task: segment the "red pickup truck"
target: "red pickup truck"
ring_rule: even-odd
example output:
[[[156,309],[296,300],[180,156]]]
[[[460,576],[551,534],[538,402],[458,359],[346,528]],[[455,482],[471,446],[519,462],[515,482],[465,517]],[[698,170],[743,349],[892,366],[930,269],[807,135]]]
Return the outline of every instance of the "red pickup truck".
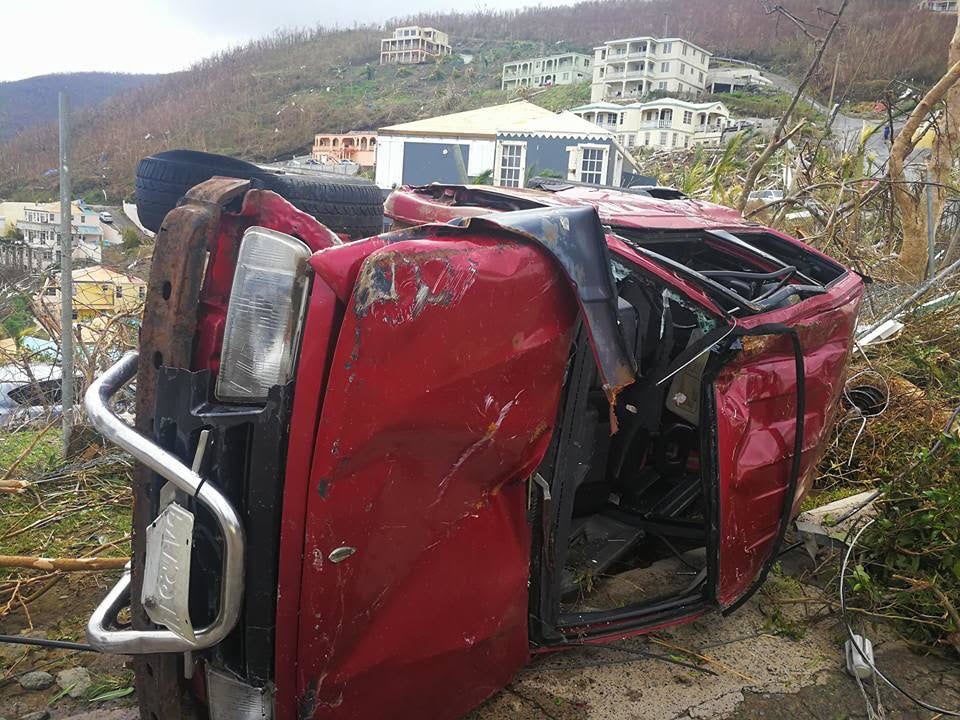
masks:
[[[138,353],[128,354],[89,388],[85,406],[94,425],[140,461],[135,490],[133,566],[89,620],[88,640],[103,651],[134,655],[143,718],[185,717],[194,707],[214,718],[454,720],[502,688],[533,654],[623,638],[739,606],[765,580],[829,436],[863,289],[861,277],[814,249],[730,211],[662,189],[627,191],[543,183],[538,190],[441,185],[396,190],[385,203],[395,230],[348,243],[276,194],[244,180],[217,177],[195,186],[166,217],[158,234]],[[124,425],[109,407],[110,396],[136,376],[137,427]]]

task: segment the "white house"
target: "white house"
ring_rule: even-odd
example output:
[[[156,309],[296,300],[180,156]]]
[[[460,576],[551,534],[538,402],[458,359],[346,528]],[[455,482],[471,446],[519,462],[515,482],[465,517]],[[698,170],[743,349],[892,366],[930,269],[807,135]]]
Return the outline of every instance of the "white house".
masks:
[[[26,204],[14,209],[12,202],[3,205],[14,218],[8,218],[24,236],[22,240],[8,241],[0,244],[0,264],[31,270],[40,269],[60,261],[60,224],[61,218],[59,203]],[[103,238],[103,233],[98,214],[79,200],[72,204],[71,217],[71,239],[74,259],[89,259],[99,262]]]
[[[958,4],[957,0],[919,0],[918,5],[919,9],[945,13],[956,13],[958,9]]]
[[[396,28],[390,38],[381,39],[380,64],[416,64],[431,61],[451,54],[451,47],[448,34],[431,27],[411,26]]]
[[[636,170],[634,161],[617,141],[613,133],[569,112],[554,113],[524,100],[511,103],[425,119],[382,128],[378,132],[376,182],[382,188],[432,183],[468,183],[490,171],[494,185],[519,188],[534,174],[547,172],[566,179],[594,184],[619,185],[623,172]]]
[[[505,90],[531,86],[537,87],[576,84],[590,80],[591,56],[581,53],[570,52],[528,59],[504,64],[502,70],[501,89]]]
[[[655,91],[692,94],[701,93],[705,88],[711,53],[688,41],[680,38],[657,38],[646,36],[608,41],[594,49],[595,54],[591,92],[591,101],[637,98]]]
[[[636,147],[653,147],[659,149],[680,149],[695,145],[719,145],[722,139],[723,130],[730,122],[729,111],[722,102],[695,103],[676,98],[664,98],[656,100],[622,105],[612,103],[598,102],[574,108],[571,112],[615,133],[621,145],[629,149]]]

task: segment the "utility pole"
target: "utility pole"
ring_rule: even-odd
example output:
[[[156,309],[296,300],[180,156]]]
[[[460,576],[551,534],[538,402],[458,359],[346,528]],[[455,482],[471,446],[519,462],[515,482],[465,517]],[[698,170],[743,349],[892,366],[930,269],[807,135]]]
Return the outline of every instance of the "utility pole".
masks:
[[[927,256],[927,265],[925,279],[931,278],[934,274],[936,261],[935,256],[936,228],[934,222],[934,186],[930,181],[930,174],[924,171],[922,175],[926,193],[927,243],[928,241]]]
[[[70,131],[68,119],[68,100],[65,91],[60,91],[59,96],[59,168],[61,225],[60,238],[61,260],[60,264],[61,274],[60,286],[61,294],[61,364],[62,368],[61,385],[61,398],[64,459],[68,456],[73,421],[74,399],[73,337],[72,287],[72,222],[71,189],[69,170],[70,140]]]
[[[664,12],[664,30],[663,37],[665,38],[669,37],[668,29],[669,27],[669,14]]]

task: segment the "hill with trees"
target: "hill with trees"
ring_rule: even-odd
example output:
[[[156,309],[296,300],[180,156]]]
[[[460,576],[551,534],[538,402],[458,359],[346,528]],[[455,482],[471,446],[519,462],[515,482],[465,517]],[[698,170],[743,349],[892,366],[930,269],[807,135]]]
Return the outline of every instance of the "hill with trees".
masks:
[[[52,122],[57,118],[58,92],[65,89],[69,94],[73,108],[80,109],[94,107],[110,97],[143,86],[156,78],[156,75],[90,72],[43,75],[10,82],[0,82],[0,141],[7,140],[32,127]]]
[[[540,7],[514,11],[430,14],[399,18],[380,27],[283,31],[204,60],[185,72],[163,76],[75,115],[74,185],[78,193],[120,198],[130,192],[138,158],[173,147],[187,147],[266,161],[307,151],[316,132],[375,128],[393,123],[505,101],[512,96],[498,90],[501,63],[556,49],[589,49],[606,39],[645,34],[661,35],[666,20],[670,35],[686,37],[720,56],[737,57],[793,74],[805,67],[814,49],[802,26],[781,13],[768,13],[759,0],[602,0],[565,7]],[[853,0],[814,87],[827,92],[838,52],[838,94],[853,99],[876,99],[892,78],[924,86],[937,78],[943,69],[945,53],[952,31],[951,16],[915,10],[912,0]],[[55,124],[24,131],[0,147],[0,196],[34,199],[55,195],[57,139]],[[450,31],[455,53],[438,64],[415,66],[378,66],[379,40],[389,26],[420,23]],[[817,10],[824,0],[793,0],[781,4],[815,28],[831,21]],[[551,107],[552,91],[533,99]],[[468,65],[459,57],[461,53],[473,56]]]

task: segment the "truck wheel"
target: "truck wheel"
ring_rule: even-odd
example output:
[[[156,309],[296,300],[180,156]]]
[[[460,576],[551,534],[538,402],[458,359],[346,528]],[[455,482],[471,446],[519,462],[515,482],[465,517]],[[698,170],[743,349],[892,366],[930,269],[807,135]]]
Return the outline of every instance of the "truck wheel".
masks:
[[[214,176],[223,176],[259,180],[265,188],[276,192],[300,209],[312,215],[335,232],[357,239],[382,232],[383,199],[379,188],[367,180],[336,174],[293,174],[265,169],[238,159],[198,151],[173,150],[146,157],[139,162],[136,175],[136,203],[140,221],[148,230],[158,231],[164,217],[192,187]]]

